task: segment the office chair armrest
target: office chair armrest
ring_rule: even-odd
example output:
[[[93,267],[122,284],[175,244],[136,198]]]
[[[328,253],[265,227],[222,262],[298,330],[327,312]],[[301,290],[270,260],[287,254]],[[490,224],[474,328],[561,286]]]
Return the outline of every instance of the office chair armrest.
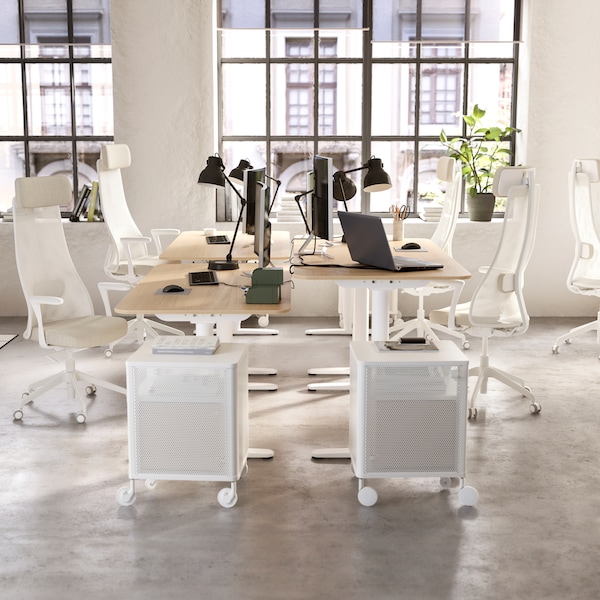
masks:
[[[157,250],[157,255],[161,254],[163,250],[161,237],[165,237],[167,236],[174,237],[178,236],[182,232],[178,229],[174,228],[164,228],[160,229],[151,229],[151,233],[153,240],[155,246]]]
[[[151,238],[144,236],[140,236],[136,237],[124,237],[120,238],[125,247],[127,253],[128,269],[127,277],[128,281],[132,282],[140,278],[136,275],[133,263],[133,259],[131,253],[131,245],[136,244],[143,244],[145,248],[145,253],[148,255],[147,244],[151,242]]]
[[[116,282],[100,282],[97,284],[100,293],[104,308],[106,316],[113,316],[109,298],[109,292],[114,291],[122,292],[126,292],[132,289],[131,284]]]
[[[38,338],[40,346],[44,348],[50,348],[45,339],[45,333],[43,323],[43,318],[41,308],[42,305],[60,305],[64,302],[62,298],[53,296],[31,296],[29,299],[37,321],[38,329]]]

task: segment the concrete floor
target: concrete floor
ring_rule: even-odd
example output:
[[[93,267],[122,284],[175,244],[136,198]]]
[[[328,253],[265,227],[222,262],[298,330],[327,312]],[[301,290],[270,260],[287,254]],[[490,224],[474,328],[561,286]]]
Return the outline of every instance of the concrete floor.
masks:
[[[583,321],[579,319],[534,319],[526,336],[492,341],[493,362],[526,377],[544,407],[540,415],[530,416],[528,402],[496,383],[479,403],[479,417],[467,427],[467,484],[477,488],[480,496],[476,507],[460,507],[456,488],[442,490],[437,479],[372,479],[380,497],[375,507],[362,507],[357,500],[357,486],[348,460],[311,461],[311,449],[347,445],[347,393],[306,392],[308,367],[342,365],[348,360],[347,337],[306,337],[305,328],[336,325],[331,319],[271,319],[280,335],[237,337],[236,341],[251,344],[252,365],[278,367],[278,392],[250,392],[250,445],[275,449],[275,459],[250,461],[249,472],[238,485],[239,502],[232,509],[222,508],[215,498],[223,483],[162,481],[150,491],[140,481],[133,506],[119,507],[114,495],[128,480],[126,409],[124,397],[101,390],[90,403],[86,425],[75,423],[77,406],[67,400],[63,390],[55,390],[26,407],[23,423],[12,422],[12,414],[27,383],[54,369],[35,343],[18,338],[0,350],[2,377],[0,514],[2,518],[0,554],[0,596],[3,600],[140,598],[273,599],[404,599],[417,600],[594,599],[600,597],[600,387],[598,345],[590,334],[552,355],[553,338]],[[110,360],[98,350],[84,352],[79,366],[125,385],[125,359],[134,348],[121,346]],[[22,333],[24,319],[0,319],[0,333]],[[479,340],[474,340],[467,354],[472,362],[478,361]]]

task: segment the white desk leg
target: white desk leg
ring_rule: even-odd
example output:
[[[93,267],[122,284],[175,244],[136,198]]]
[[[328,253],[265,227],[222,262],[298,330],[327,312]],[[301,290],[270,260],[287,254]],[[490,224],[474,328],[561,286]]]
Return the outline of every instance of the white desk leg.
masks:
[[[353,341],[368,341],[368,335],[369,295],[369,288],[354,288],[354,309],[353,332]],[[317,459],[350,459],[350,453],[349,448],[332,448],[328,449],[316,449],[312,451],[312,458]],[[349,389],[349,379],[343,382],[345,389]],[[373,308],[373,312],[375,312],[376,305],[374,299]],[[387,304],[386,306],[386,325],[387,323]],[[347,367],[348,372],[349,374],[349,367]]]
[[[367,341],[368,339],[369,290],[366,288],[347,288],[348,293],[353,299],[352,337],[354,341]],[[349,380],[345,379],[339,381],[314,383],[308,384],[307,389],[310,391],[337,391],[349,389]],[[318,368],[308,370],[309,375],[324,375],[329,374],[349,376],[349,366],[344,367]]]
[[[389,291],[386,289],[380,289],[376,288],[372,290],[372,299],[373,305],[371,313],[372,324],[371,327],[371,336],[373,341],[387,341],[389,334],[389,320],[388,316],[389,298]]]
[[[241,322],[239,322],[235,331],[234,330],[234,335],[278,335],[280,330],[269,328],[265,328],[261,327],[257,328],[244,328],[241,326]],[[259,318],[259,323],[260,325],[260,320],[264,317]],[[268,315],[267,318],[267,325],[268,323]]]
[[[305,335],[351,335],[353,330],[353,324],[352,320],[354,300],[354,290],[349,288],[338,287],[338,298],[341,305],[342,327],[336,328],[309,329],[305,331]]]

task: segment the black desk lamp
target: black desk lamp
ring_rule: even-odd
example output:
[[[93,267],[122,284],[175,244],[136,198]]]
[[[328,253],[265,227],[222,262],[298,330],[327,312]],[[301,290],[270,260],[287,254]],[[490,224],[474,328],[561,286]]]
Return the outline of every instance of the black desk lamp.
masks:
[[[225,173],[225,167],[220,156],[216,155],[208,157],[206,167],[200,174],[198,180],[198,184],[214,187],[225,187],[225,183],[228,183],[240,200],[241,206],[232,241],[227,255],[225,260],[211,260],[208,264],[208,269],[213,270],[233,270],[239,268],[238,261],[232,260],[232,252],[242,217],[247,201],[240,193]]]
[[[333,176],[333,195],[336,200],[343,202],[347,212],[347,201],[355,196],[357,191],[356,186],[352,180],[345,175],[348,173],[368,169],[363,182],[363,190],[368,193],[382,191],[392,188],[391,180],[389,176],[383,168],[383,164],[381,160],[372,156],[366,163],[360,167],[346,171],[337,171]]]
[[[229,177],[243,183],[244,179],[244,171],[249,169],[253,169],[253,167],[249,161],[245,159],[242,159],[236,168],[235,168],[230,172]],[[275,182],[276,186],[271,202],[268,209],[268,215],[270,215],[272,209],[275,203],[276,198],[280,187],[282,182],[277,179],[272,177],[265,173],[265,177],[271,181]]]
[[[302,209],[300,202],[301,199],[314,191],[315,190],[310,190],[295,196],[294,199],[297,205],[302,218],[305,225],[307,234],[310,235],[311,233],[310,227],[308,223],[307,219]]]

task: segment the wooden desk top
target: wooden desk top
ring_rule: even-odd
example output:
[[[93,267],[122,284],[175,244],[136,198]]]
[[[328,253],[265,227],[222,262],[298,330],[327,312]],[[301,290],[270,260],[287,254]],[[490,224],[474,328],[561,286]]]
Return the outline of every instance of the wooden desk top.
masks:
[[[230,244],[207,244],[204,232],[200,231],[184,231],[161,253],[160,259],[171,261],[190,261],[194,260],[201,261],[224,259],[229,251]],[[253,261],[257,259],[254,249],[254,236],[238,232],[232,254],[232,259],[240,261]],[[276,260],[289,259],[291,248],[289,231],[271,231],[271,259]],[[233,239],[233,232],[217,232],[228,235],[229,239]]]
[[[251,287],[251,278],[242,274],[253,269],[245,268],[228,271],[216,271],[220,284],[216,285],[189,286],[188,272],[205,270],[196,264],[169,263],[155,267],[115,306],[115,312],[122,315],[149,314],[281,314],[291,311],[291,286],[289,273],[284,273],[284,282],[281,288],[281,301],[277,304],[246,304],[244,291],[240,287]],[[176,284],[190,290],[190,294],[176,293],[156,293],[168,284]]]
[[[351,258],[346,244],[338,243],[324,250],[334,258],[330,259],[322,255],[307,255],[302,257],[303,266],[300,266],[300,258],[295,254],[293,258],[293,277],[298,279],[333,280],[368,280],[437,281],[467,279],[471,277],[470,272],[443,251],[429,239],[418,238],[397,242],[389,241],[394,255],[440,263],[445,266],[441,269],[419,271],[397,272],[374,268],[355,268],[359,263],[354,262]],[[419,243],[423,251],[395,251],[394,248],[398,248],[409,240]]]

